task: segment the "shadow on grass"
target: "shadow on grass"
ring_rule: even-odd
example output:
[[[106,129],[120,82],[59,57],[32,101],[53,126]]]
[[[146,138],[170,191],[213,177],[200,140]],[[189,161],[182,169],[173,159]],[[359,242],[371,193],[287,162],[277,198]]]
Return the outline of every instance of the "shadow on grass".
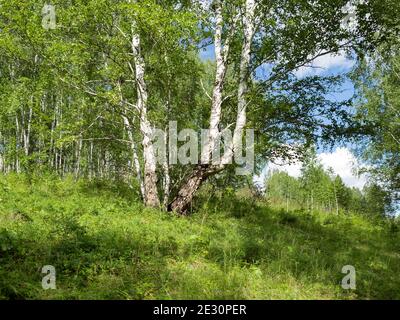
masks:
[[[72,192],[61,184],[54,194],[32,188],[32,193],[4,205],[3,219],[7,227],[0,230],[0,299],[180,299],[323,298],[398,299],[400,263],[398,251],[398,236],[390,238],[383,232],[378,232],[372,227],[366,230],[348,218],[298,212],[287,213],[269,208],[251,199],[233,197],[221,198],[213,197],[195,207],[193,217],[181,218],[159,211],[147,211],[134,201],[130,206],[128,199],[135,196],[127,189],[105,185],[84,184]],[[355,266],[357,274],[357,290],[350,293],[341,289],[342,267],[349,264]],[[57,273],[57,290],[42,290],[41,285],[41,268],[45,265],[54,265]],[[19,214],[11,214],[10,208]]]
[[[276,210],[255,204],[245,199],[235,199],[229,198],[229,205],[220,205],[219,211],[225,211],[226,216],[239,220],[238,237],[239,241],[235,244],[229,243],[214,246],[209,257],[221,265],[226,265],[227,252],[232,252],[232,246],[236,247],[236,251],[232,256],[231,264],[255,265],[273,276],[282,272],[295,278],[304,283],[319,283],[326,286],[337,287],[339,297],[347,298],[348,294],[345,290],[341,289],[341,281],[345,274],[340,273],[344,265],[353,265],[356,269],[357,289],[352,293],[361,299],[400,299],[400,279],[398,275],[400,271],[400,258],[399,251],[393,251],[393,243],[400,240],[398,236],[392,237],[382,236],[382,232],[366,231],[350,221],[350,218],[318,214],[311,214],[300,211],[287,213],[283,210]],[[224,233],[224,228],[221,224],[217,233]]]
[[[77,223],[75,219],[58,220],[56,235],[38,242],[27,241],[11,235],[4,231],[0,234],[0,239],[4,240],[0,258],[1,267],[0,274],[0,298],[13,299],[139,299],[151,297],[154,292],[160,292],[163,285],[161,277],[162,273],[166,268],[164,259],[176,255],[176,243],[161,241],[155,243],[134,234],[122,236],[106,230],[101,230],[94,235],[89,235],[86,229]],[[41,280],[43,276],[40,269],[45,265],[53,265],[56,270],[57,290],[50,290],[46,291],[41,288]]]

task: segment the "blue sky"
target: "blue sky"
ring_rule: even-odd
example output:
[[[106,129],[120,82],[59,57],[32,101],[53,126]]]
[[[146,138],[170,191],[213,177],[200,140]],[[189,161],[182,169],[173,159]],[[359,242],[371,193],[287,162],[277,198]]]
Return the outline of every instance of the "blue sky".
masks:
[[[359,176],[357,173],[360,163],[351,152],[351,146],[346,144],[337,147],[330,151],[320,148],[318,152],[318,158],[325,168],[331,167],[335,172],[341,176],[346,185],[362,189],[367,181],[366,176]],[[335,55],[325,55],[315,60],[311,63],[311,67],[303,67],[294,72],[299,78],[311,75],[320,75],[322,76],[343,74],[348,72],[354,67],[354,61],[350,59],[343,53]],[[297,177],[300,173],[301,163],[294,164],[290,165],[277,161],[280,164],[269,164],[264,170],[261,176],[255,178],[255,181],[259,183],[264,180],[265,174],[269,169],[276,168],[287,172],[291,175]],[[340,89],[338,93],[332,93],[330,98],[334,100],[341,101],[346,100],[352,97],[354,93],[354,86],[350,80],[346,80]],[[200,57],[204,60],[215,60],[214,50],[214,46],[211,45],[200,52]],[[265,78],[268,73],[268,65],[259,68],[256,72],[256,77],[261,78]]]
[[[311,65],[311,67],[303,67],[297,70],[295,73],[299,78],[311,75],[334,75],[346,73],[351,70],[354,65],[354,61],[346,57],[345,53],[341,53],[337,55],[325,55],[315,60]],[[350,98],[354,92],[354,86],[350,80],[346,80],[341,89],[342,93],[336,93],[332,94],[332,98],[338,100],[345,100]],[[201,50],[200,54],[201,60],[215,60],[214,46],[210,45],[205,50]],[[259,67],[256,71],[256,77],[261,79],[266,77],[268,73],[268,65]]]
[[[318,158],[321,163],[326,169],[331,168],[342,177],[345,184],[351,187],[356,187],[360,189],[366,184],[367,180],[365,176],[359,176],[357,172],[360,166],[360,162],[351,151],[351,144],[345,144],[336,147],[332,151],[322,148],[318,148]],[[345,53],[333,54],[323,56],[313,61],[310,67],[302,67],[294,73],[300,78],[312,75],[318,75],[323,76],[344,74],[350,71],[354,66],[355,61],[347,57]],[[342,85],[337,92],[330,94],[330,99],[338,101],[342,101],[350,99],[354,94],[354,85],[348,78]],[[293,176],[298,177],[300,174],[301,163],[290,165],[281,162],[282,165],[270,165],[268,169],[275,168],[286,171]]]

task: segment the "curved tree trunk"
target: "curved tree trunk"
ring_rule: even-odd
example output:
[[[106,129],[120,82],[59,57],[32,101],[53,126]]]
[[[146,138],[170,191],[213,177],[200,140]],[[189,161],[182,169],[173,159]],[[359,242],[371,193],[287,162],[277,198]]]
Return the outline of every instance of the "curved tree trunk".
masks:
[[[196,168],[188,178],[183,186],[179,190],[178,194],[172,202],[168,207],[168,211],[174,211],[183,215],[186,215],[189,207],[192,201],[195,194],[202,184],[209,176],[213,175],[222,170],[222,167],[217,167],[209,165],[198,165]]]

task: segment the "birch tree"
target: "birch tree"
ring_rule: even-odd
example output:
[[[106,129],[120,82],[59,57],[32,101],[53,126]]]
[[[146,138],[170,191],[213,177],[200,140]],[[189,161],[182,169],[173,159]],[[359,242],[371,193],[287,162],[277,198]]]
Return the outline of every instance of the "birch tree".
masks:
[[[353,37],[339,26],[343,15],[334,11],[344,5],[345,1],[338,1],[331,5],[324,1],[318,2],[315,8],[309,5],[288,1],[273,3],[251,0],[244,1],[213,1],[210,8],[210,12],[214,26],[215,70],[215,79],[211,101],[210,126],[210,134],[202,154],[203,163],[197,166],[189,176],[168,208],[177,212],[185,213],[197,190],[207,178],[225,169],[235,151],[239,149],[243,136],[243,131],[247,123],[247,111],[250,101],[248,97],[248,84],[255,81],[250,77],[258,67],[271,63],[272,71],[268,78],[258,83],[259,90],[273,90],[273,83],[277,83],[283,79],[288,79],[295,70],[309,63],[319,57],[345,48],[349,44],[343,39]],[[236,56],[237,80],[236,94],[237,98],[237,111],[233,139],[219,163],[210,163],[211,152],[216,148],[217,141],[221,134],[220,127],[224,103],[231,97],[224,92],[224,87],[229,66],[235,67]],[[231,52],[233,42],[236,48],[240,42],[240,50]],[[316,18],[320,18],[316,24]]]

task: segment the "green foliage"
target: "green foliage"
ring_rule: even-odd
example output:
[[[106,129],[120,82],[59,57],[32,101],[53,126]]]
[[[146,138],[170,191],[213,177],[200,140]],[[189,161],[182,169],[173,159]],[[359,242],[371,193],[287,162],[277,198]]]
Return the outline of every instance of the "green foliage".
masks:
[[[400,89],[399,91],[400,77],[399,73],[400,67],[400,50],[398,45],[387,51],[383,47],[368,59],[360,60],[352,75],[357,91],[357,99],[355,104],[357,112],[354,119],[365,127],[368,134],[360,139],[367,148],[359,148],[358,152],[369,165],[366,169],[388,190],[392,191],[392,198],[399,198],[400,186],[400,142],[399,138],[400,134]]]
[[[269,172],[265,182],[266,188],[266,198],[269,203],[275,206],[285,208],[287,213],[291,209],[299,209],[311,212],[315,210],[339,214],[341,211],[347,214],[351,212],[375,218],[383,218],[391,214],[392,202],[390,195],[383,187],[373,183],[368,184],[361,190],[354,188],[350,188],[346,186],[339,175],[335,175],[332,168],[325,170],[321,164],[317,160],[315,151],[311,148],[304,159],[300,178],[290,177],[287,173],[276,170]]]
[[[240,195],[222,192],[210,197],[206,188],[196,203],[196,213],[187,219],[144,208],[139,200],[131,201],[134,195],[128,187],[104,181],[75,183],[73,178],[62,180],[54,176],[26,179],[19,176],[0,177],[0,298],[5,299],[267,299],[399,299],[400,267],[398,224],[394,221],[374,223],[358,215],[336,216],[324,213],[295,211],[288,213],[270,208],[253,201],[244,190]],[[344,291],[339,284],[342,278],[341,267],[348,264],[355,265],[357,272],[357,290]],[[43,290],[41,286],[41,268],[48,264],[54,265],[57,273],[57,290]]]
[[[77,176],[117,177],[131,181],[134,176],[131,150],[121,115],[124,111],[131,122],[132,139],[137,145],[137,152],[142,170],[144,161],[140,144],[143,139],[139,122],[140,116],[135,108],[137,93],[131,43],[133,33],[138,34],[141,40],[140,50],[145,63],[145,80],[148,91],[148,117],[152,127],[166,129],[170,120],[178,121],[180,128],[207,128],[210,109],[210,98],[214,84],[215,64],[199,60],[199,48],[210,44],[215,27],[214,9],[201,10],[194,2],[143,0],[139,1],[91,0],[56,0],[52,2],[56,9],[56,29],[47,30],[41,26],[42,3],[31,0],[0,0],[0,139],[1,171],[8,172],[56,171],[60,174],[73,173]],[[299,80],[293,73],[299,67],[309,63],[310,57],[351,48],[350,42],[359,34],[340,25],[346,14],[340,9],[348,2],[344,0],[286,1],[261,3],[257,12],[257,31],[251,49],[250,74],[264,66],[272,66],[271,73],[261,79],[253,76],[248,94],[248,128],[254,128],[257,134],[256,145],[257,163],[275,155],[288,156],[288,141],[306,146],[317,140],[331,141],[339,134],[341,126],[348,127],[348,102],[339,103],[328,99],[328,94],[336,90],[342,81],[341,77],[307,77]],[[243,1],[223,1],[224,26],[223,39],[228,38],[229,29],[235,30],[227,63],[228,73],[224,89],[222,127],[230,126],[236,121],[238,76],[243,36],[241,21],[234,29],[232,14],[243,11]],[[177,188],[186,172],[181,166],[172,166],[170,170],[173,188]],[[360,18],[368,14],[360,11]]]

